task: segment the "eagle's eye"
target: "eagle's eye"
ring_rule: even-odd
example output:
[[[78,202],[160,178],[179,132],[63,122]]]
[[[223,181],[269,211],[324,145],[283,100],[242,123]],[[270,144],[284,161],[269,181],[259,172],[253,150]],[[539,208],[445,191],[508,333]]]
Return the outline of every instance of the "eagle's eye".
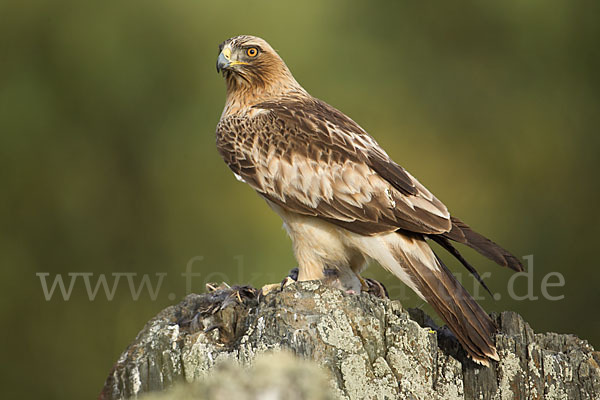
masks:
[[[258,53],[258,52],[257,48],[253,47],[249,47],[246,52],[249,57],[256,57]]]

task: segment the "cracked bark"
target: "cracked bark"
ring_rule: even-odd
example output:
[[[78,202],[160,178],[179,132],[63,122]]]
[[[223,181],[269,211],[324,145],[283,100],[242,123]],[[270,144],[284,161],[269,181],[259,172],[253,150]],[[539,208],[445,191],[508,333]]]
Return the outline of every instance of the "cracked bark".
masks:
[[[107,377],[100,399],[136,398],[147,392],[163,391],[178,382],[196,382],[194,398],[256,398],[267,389],[288,399],[292,392],[297,399],[328,398],[359,399],[371,398],[460,399],[600,399],[600,355],[587,342],[572,335],[536,334],[518,314],[507,311],[493,317],[500,328],[495,341],[501,359],[490,368],[481,367],[471,362],[447,328],[438,328],[422,310],[404,310],[398,301],[382,300],[366,294],[353,295],[312,282],[301,282],[257,300],[248,289],[239,299],[228,289],[202,295],[189,295],[180,304],[167,308],[150,321],[121,356]],[[292,360],[261,361],[261,354],[279,350],[286,350],[323,368]],[[156,398],[190,398],[173,390]],[[222,397],[214,396],[216,389],[231,391]],[[279,374],[271,376],[265,370]]]

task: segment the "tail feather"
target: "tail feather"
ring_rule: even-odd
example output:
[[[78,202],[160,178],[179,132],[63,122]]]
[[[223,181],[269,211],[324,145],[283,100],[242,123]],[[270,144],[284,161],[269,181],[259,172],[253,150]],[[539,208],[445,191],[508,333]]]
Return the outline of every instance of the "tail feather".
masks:
[[[444,320],[472,359],[480,364],[489,366],[489,360],[498,360],[498,355],[492,338],[497,329],[495,324],[488,315],[462,286],[436,255],[422,237],[393,233],[377,238],[383,242],[384,249],[376,249],[377,245],[371,246],[370,256],[412,288],[419,296],[429,303]]]
[[[488,293],[492,295],[491,291],[489,289],[482,279],[478,272],[461,254],[452,244],[448,239],[442,236],[438,235],[430,235],[429,237],[441,246],[461,262],[461,263],[477,280]]]
[[[498,264],[502,266],[508,267],[516,271],[523,271],[523,266],[519,259],[494,242],[480,234],[474,231],[466,224],[456,217],[451,217],[452,225],[451,231],[441,235],[443,237],[467,245]]]
[[[409,274],[419,288],[425,299],[445,321],[474,361],[489,366],[489,359],[499,360],[492,338],[497,328],[492,320],[461,285],[446,267],[438,260],[437,271],[429,267],[410,260],[408,264]]]

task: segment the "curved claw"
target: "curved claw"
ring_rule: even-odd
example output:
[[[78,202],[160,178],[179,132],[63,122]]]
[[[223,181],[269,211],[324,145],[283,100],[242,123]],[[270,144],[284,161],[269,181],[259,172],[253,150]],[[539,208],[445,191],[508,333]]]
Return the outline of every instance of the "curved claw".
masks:
[[[389,299],[389,295],[387,290],[383,284],[373,279],[369,278],[364,279],[359,276],[359,279],[361,283],[361,288],[362,292],[366,292],[371,294],[377,297],[385,299]]]

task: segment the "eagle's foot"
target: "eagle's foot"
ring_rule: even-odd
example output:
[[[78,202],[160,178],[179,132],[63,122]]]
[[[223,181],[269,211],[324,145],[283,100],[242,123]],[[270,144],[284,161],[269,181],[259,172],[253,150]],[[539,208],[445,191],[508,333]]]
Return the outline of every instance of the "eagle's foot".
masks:
[[[298,273],[299,271],[297,267],[292,269],[288,275],[283,279],[281,283],[277,283],[264,285],[261,289],[259,293],[259,299],[265,296],[270,293],[278,290],[281,291],[286,287],[293,283],[295,283],[298,279]]]
[[[369,278],[365,278],[359,277],[361,284],[361,291],[362,291],[383,299],[389,299],[389,295],[387,290],[383,284],[376,280]]]
[[[357,281],[354,274],[345,273],[336,268],[326,268],[323,270],[324,278],[320,281],[328,286],[340,289],[349,294],[357,295],[367,290],[362,287],[367,287],[361,278]]]
[[[289,275],[285,277],[280,284],[280,290],[282,290],[286,287],[295,282],[297,282],[298,278],[299,271],[298,267],[296,267],[289,271]]]

